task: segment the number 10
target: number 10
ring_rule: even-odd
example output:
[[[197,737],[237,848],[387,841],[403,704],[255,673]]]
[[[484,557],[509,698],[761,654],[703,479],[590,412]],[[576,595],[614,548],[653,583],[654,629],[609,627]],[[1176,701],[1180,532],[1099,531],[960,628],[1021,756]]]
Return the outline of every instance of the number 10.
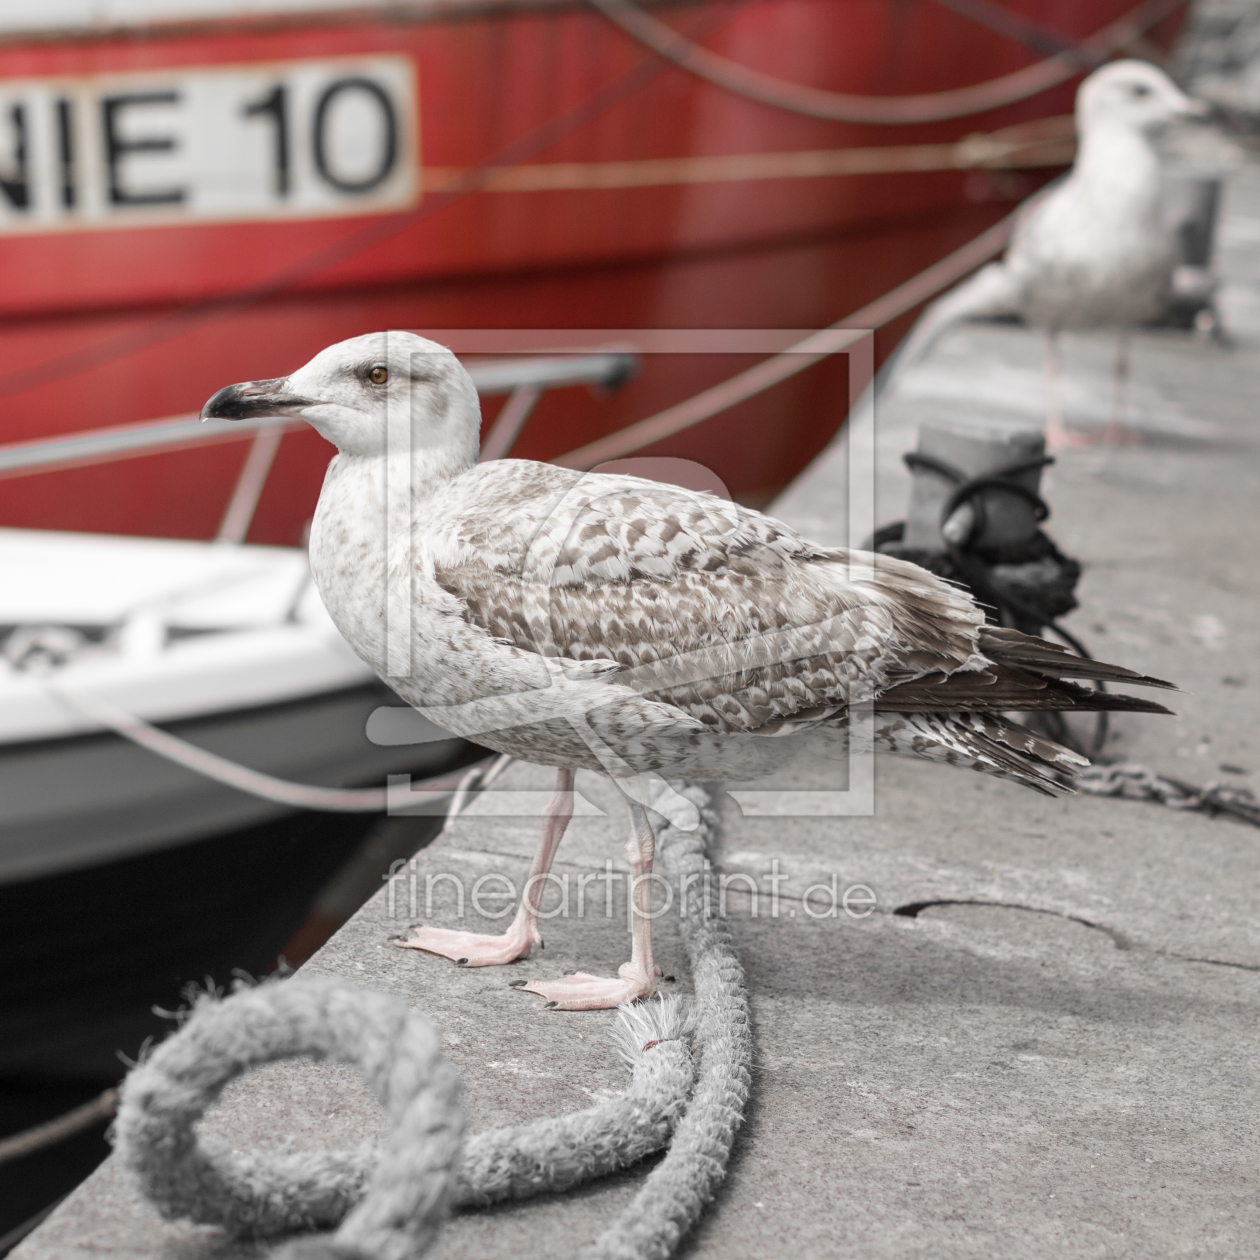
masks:
[[[380,84],[366,77],[337,79],[327,85],[317,98],[313,112],[311,138],[314,168],[325,183],[341,192],[359,194],[370,191],[386,180],[395,167],[398,157],[398,121],[392,100]],[[375,169],[362,178],[352,179],[339,174],[329,150],[329,116],[338,99],[349,93],[358,93],[367,97],[379,111],[382,129],[378,163]],[[287,198],[291,190],[291,162],[289,88],[285,83],[276,83],[265,97],[242,107],[244,117],[270,117],[274,131],[273,156],[276,195]]]

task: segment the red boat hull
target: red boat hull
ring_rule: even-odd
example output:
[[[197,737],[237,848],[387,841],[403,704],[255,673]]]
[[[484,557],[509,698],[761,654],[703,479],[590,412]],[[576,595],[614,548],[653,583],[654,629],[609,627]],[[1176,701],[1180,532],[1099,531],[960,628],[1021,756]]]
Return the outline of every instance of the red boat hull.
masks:
[[[0,441],[11,442],[189,412],[225,382],[287,373],[329,342],[381,328],[817,327],[846,316],[989,226],[1054,170],[999,174],[950,170],[542,191],[441,192],[440,184],[481,165],[600,164],[662,158],[936,144],[1070,111],[1075,81],[984,115],[914,126],[874,127],[809,119],[743,99],[661,61],[586,7],[497,8],[428,18],[205,26],[182,31],[37,40],[0,46],[0,81],[75,83],[140,83],[217,69],[306,63],[412,67],[415,115],[400,119],[396,138],[423,185],[377,212],[195,221],[164,205],[146,206],[105,225],[58,220],[53,229],[0,232]],[[656,11],[732,60],[798,84],[872,96],[931,93],[990,79],[1038,60],[1037,55],[932,3],[908,7],[883,0],[771,0],[730,9],[684,5]],[[223,446],[6,480],[0,493],[0,524],[189,537],[213,536],[244,455],[244,446]],[[825,444],[844,418],[845,367],[825,364],[652,450],[707,462],[740,497],[763,502]],[[749,365],[746,356],[656,356],[634,383],[609,400],[572,390],[544,397],[513,453],[546,460],[641,418]],[[295,544],[312,509],[329,449],[313,432],[287,435],[249,538]],[[1131,0],[1030,0],[1013,8],[1069,40],[1090,34],[1131,7]],[[133,126],[110,140],[146,188],[156,177],[141,146],[159,133]],[[904,329],[904,320],[880,334],[885,353]]]

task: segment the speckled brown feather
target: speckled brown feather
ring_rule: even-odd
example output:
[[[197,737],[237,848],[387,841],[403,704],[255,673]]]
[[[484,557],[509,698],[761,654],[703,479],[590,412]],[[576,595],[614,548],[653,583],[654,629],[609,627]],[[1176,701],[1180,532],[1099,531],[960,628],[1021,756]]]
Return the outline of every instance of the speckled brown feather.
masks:
[[[580,661],[612,661],[637,675],[636,689],[720,731],[752,733],[793,718],[813,722],[838,706],[873,698],[879,711],[926,712],[1120,708],[1167,712],[1152,702],[1094,692],[1009,663],[1026,660],[1037,670],[1153,681],[1111,666],[1090,664],[1015,631],[989,629],[968,597],[914,565],[875,556],[873,579],[866,585],[847,582],[847,553],[816,547],[776,521],[720,499],[626,477],[592,477],[513,462],[479,467],[479,483],[513,482],[511,510],[482,514],[467,508],[453,542],[462,554],[455,564],[435,555],[437,584],[461,601],[472,621],[497,639],[538,654]],[[977,644],[996,649],[981,658]]]

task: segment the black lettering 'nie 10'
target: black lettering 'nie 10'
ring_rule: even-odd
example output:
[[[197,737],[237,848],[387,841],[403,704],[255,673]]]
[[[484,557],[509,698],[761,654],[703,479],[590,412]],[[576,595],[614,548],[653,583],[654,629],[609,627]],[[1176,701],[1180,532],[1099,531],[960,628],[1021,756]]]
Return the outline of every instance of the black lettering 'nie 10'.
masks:
[[[0,170],[0,192],[14,210],[31,211],[32,201],[29,174],[28,134],[26,104],[16,102],[7,110],[11,140],[8,167]],[[67,99],[57,99],[55,107],[60,175],[60,197],[63,208],[72,209],[76,202],[76,191],[74,183],[74,159],[70,104]]]
[[[270,117],[273,127],[273,144],[275,179],[275,190],[278,196],[287,197],[290,192],[290,163],[287,88],[282,84],[276,84],[267,96],[258,101],[246,104],[242,111],[245,118]]]
[[[398,156],[398,124],[392,101],[386,91],[375,81],[365,78],[344,78],[330,83],[317,100],[313,122],[313,154],[317,172],[329,185],[343,192],[364,193],[381,184],[393,170]],[[361,92],[373,100],[380,112],[383,129],[380,157],[376,171],[359,180],[347,179],[335,171],[329,161],[327,131],[329,110],[339,96],[346,92]]]
[[[180,94],[173,90],[125,94],[106,97],[101,101],[110,204],[118,206],[181,204],[186,198],[185,188],[172,188],[142,192],[129,190],[125,185],[120,167],[124,156],[134,153],[171,152],[176,148],[177,140],[170,136],[144,136],[128,140],[119,134],[120,117],[125,109],[153,105],[174,105],[180,100]]]
[[[8,119],[12,140],[11,151],[11,163],[6,170],[0,170],[0,191],[14,209],[27,210],[30,205],[30,188],[28,174],[28,137],[25,107],[21,104],[13,104],[8,112]]]
[[[58,142],[58,153],[60,176],[60,197],[63,208],[74,209],[77,198],[75,179],[75,159],[71,103],[68,99],[63,98],[56,101],[56,111]]]

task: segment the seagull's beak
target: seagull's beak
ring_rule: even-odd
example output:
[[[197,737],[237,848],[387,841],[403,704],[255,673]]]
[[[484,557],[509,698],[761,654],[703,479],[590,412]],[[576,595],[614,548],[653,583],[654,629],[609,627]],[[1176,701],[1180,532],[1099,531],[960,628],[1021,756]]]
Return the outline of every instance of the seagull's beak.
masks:
[[[1188,96],[1182,95],[1173,110],[1177,116],[1190,119],[1205,120],[1213,114],[1212,106],[1206,102]]]
[[[200,413],[200,420],[221,419],[232,421],[258,417],[283,416],[299,416],[303,408],[314,405],[316,401],[296,395],[290,388],[288,378],[279,378],[230,385],[216,392],[207,402]]]

